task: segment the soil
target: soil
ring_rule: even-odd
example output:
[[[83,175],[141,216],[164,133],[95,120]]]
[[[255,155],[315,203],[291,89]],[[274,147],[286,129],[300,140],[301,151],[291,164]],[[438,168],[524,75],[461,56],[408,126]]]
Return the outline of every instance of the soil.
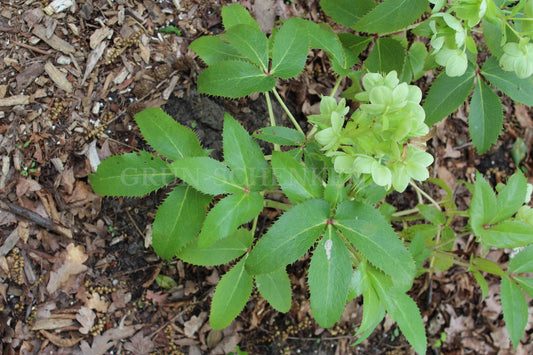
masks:
[[[147,148],[132,116],[146,107],[161,107],[177,121],[193,129],[206,148],[213,149],[212,157],[222,160],[221,137],[223,115],[228,112],[252,132],[269,124],[264,96],[230,100],[197,94],[195,81],[204,66],[187,47],[196,37],[223,32],[220,15],[221,6],[233,1],[165,0],[157,2],[130,0],[77,2],[71,9],[46,15],[46,2],[10,0],[0,4],[0,100],[7,105],[0,107],[0,354],[225,354],[241,349],[252,354],[414,354],[412,350],[388,315],[369,339],[354,347],[354,334],[362,318],[362,300],[358,298],[348,304],[340,322],[332,329],[321,329],[311,317],[305,271],[309,262],[308,254],[288,267],[293,291],[293,306],[287,314],[277,312],[255,292],[239,317],[223,331],[211,330],[208,319],[211,298],[218,280],[231,266],[197,267],[178,260],[162,261],[150,248],[151,224],[158,206],[165,197],[169,187],[140,198],[103,198],[93,193],[87,180],[95,162],[110,156]],[[499,280],[488,275],[489,296],[482,301],[480,289],[463,267],[455,266],[447,271],[418,277],[410,294],[417,302],[425,322],[431,354],[533,354],[533,322],[529,323],[519,348],[513,350],[504,327],[499,300]],[[430,172],[453,188],[455,200],[460,210],[467,209],[471,194],[460,181],[472,182],[476,169],[487,175],[493,186],[517,170],[509,152],[519,137],[530,148],[533,141],[533,123],[531,109],[502,97],[505,108],[505,128],[497,144],[487,153],[479,156],[469,143],[466,105],[437,125],[437,135],[427,144],[436,161]],[[305,116],[317,112],[320,95],[329,93],[336,79],[326,71],[329,65],[324,52],[314,51],[303,72],[296,80],[279,82],[278,89],[305,130],[309,128]],[[298,15],[315,21],[328,21],[315,0],[271,1],[276,10],[272,16],[258,8],[269,1],[238,1],[266,22]],[[401,209],[413,208],[418,202],[415,191],[408,189],[404,194],[391,194],[386,201]],[[471,235],[456,241],[457,257],[483,253]],[[280,211],[266,208],[259,217],[258,235],[268,229]],[[518,165],[532,183],[533,159],[529,151]],[[485,257],[505,265],[510,257],[505,251],[492,250]],[[277,124],[292,126],[282,109],[273,101]],[[182,35],[160,34],[155,30],[170,23],[182,30]],[[436,199],[442,192],[435,184],[419,184]],[[434,77],[428,74],[417,83],[425,91]],[[459,231],[466,226],[464,219],[457,219],[452,226]],[[165,277],[176,283],[167,287],[155,281]],[[272,147],[261,143],[266,155]]]

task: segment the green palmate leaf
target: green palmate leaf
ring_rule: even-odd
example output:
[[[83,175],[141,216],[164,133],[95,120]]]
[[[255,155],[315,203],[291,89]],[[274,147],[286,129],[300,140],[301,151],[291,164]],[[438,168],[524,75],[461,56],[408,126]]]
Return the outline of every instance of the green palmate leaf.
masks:
[[[163,203],[159,206],[153,223],[152,242],[154,250],[160,257],[167,259],[171,259],[176,253],[193,239],[199,231],[205,218],[206,209],[211,200],[211,198],[195,190],[190,186],[179,185],[173,189]]]
[[[346,238],[374,265],[392,277],[399,289],[406,290],[410,288],[414,277],[415,269],[415,264],[410,254],[391,227],[390,225],[378,211],[372,207],[356,201],[345,201],[338,207],[335,219],[335,226],[340,229]]]
[[[127,196],[129,197],[142,196],[158,189],[168,184],[176,179],[172,172],[169,168],[169,164],[160,158],[153,155],[145,151],[113,156],[106,159],[99,165],[96,173],[89,175],[90,184],[96,193],[106,196]]]
[[[481,74],[493,85],[502,91],[516,102],[525,104],[529,106],[533,106],[533,77],[522,79],[518,78],[514,72],[506,72],[501,69],[496,58],[494,57],[489,57],[485,62],[482,68]]]
[[[232,171],[238,182],[244,186],[250,187],[254,190],[260,190],[266,177],[270,174],[269,167],[259,146],[256,141],[252,139],[246,130],[230,115],[226,113],[224,117],[223,142],[224,159]]]
[[[353,271],[352,276],[350,282],[349,290],[347,298],[347,302],[348,302],[362,294],[368,289],[370,285],[368,279],[366,271],[366,263],[361,262],[356,270]]]
[[[288,312],[291,307],[291,289],[289,277],[284,267],[269,273],[256,275],[255,279],[257,287],[262,296],[277,310],[281,312]]]
[[[193,41],[189,46],[189,48],[196,52],[205,63],[209,66],[213,65],[221,61],[232,60],[242,61],[246,59],[236,48],[222,40],[222,37],[218,36],[204,36],[206,37],[201,37]]]
[[[197,244],[201,247],[206,247],[212,244],[218,240],[227,236],[235,232],[239,226],[251,220],[259,214],[263,208],[263,198],[259,193],[253,192],[245,192],[243,191],[226,197],[221,200],[209,211],[199,236]]]
[[[173,174],[198,190],[204,193],[212,195],[240,192],[244,190],[245,186],[242,186],[235,182],[235,178],[227,166],[220,162],[211,158],[205,157],[193,157],[191,158],[185,158],[174,162],[170,165],[170,169]]]
[[[303,20],[298,18],[288,19],[276,35],[272,51],[272,66],[270,71],[274,76],[285,79],[291,78],[297,75],[303,70],[307,57],[309,47],[308,34]]]
[[[250,25],[259,29],[259,26],[257,22],[243,6],[239,4],[235,4],[228,6],[223,6],[222,11],[222,17],[224,28],[227,30],[234,26],[242,24]]]
[[[310,302],[312,314],[320,326],[326,328],[332,327],[340,318],[345,307],[352,273],[352,264],[348,250],[346,246],[339,236],[337,231],[329,225],[325,234],[315,249],[312,256],[308,276],[308,281],[310,293]]]
[[[198,78],[198,92],[207,94],[232,98],[237,98],[246,96],[258,92],[265,92],[274,88],[276,81],[274,77],[270,75],[266,75],[261,69],[251,63],[233,60],[219,62],[212,65],[203,71]]]
[[[162,110],[158,108],[148,108],[134,115],[135,119],[140,129],[143,136],[148,143],[153,148],[159,153],[172,160],[177,160],[185,157],[204,156],[205,154],[195,133],[190,129],[180,124]]]
[[[295,206],[280,217],[263,237],[259,241],[250,254],[248,258],[246,266],[248,271],[254,275],[268,273],[279,269],[295,261],[305,253],[323,233],[330,214],[329,205],[325,200],[308,200]]]
[[[373,268],[369,268],[369,274],[372,284],[385,308],[395,322],[397,322],[403,334],[408,341],[419,354],[426,354],[427,343],[424,324],[418,308],[415,302],[407,295],[395,287],[390,277]]]
[[[481,289],[482,293],[482,299],[483,301],[486,297],[488,293],[489,289],[488,290],[488,285],[485,279],[482,275],[477,269],[474,268],[468,271],[471,271],[473,275]]]
[[[253,26],[245,24],[240,24],[231,27],[222,35],[226,40],[244,56],[253,63],[260,67],[265,73],[268,69],[268,41],[264,33],[259,29]]]
[[[381,73],[387,73],[394,70],[401,74],[403,68],[406,56],[405,50],[402,44],[394,38],[390,37],[382,37],[378,38],[372,51],[365,62],[366,66],[370,72]]]
[[[321,0],[320,5],[324,12],[335,21],[347,27],[351,27],[361,19],[366,14],[377,5],[371,0]]]
[[[530,297],[533,297],[533,278],[529,277],[518,276],[514,276],[514,279]]]
[[[280,126],[276,126],[272,127],[267,127],[257,130],[252,136],[256,138],[270,143],[282,145],[301,145],[305,143],[305,136],[297,130],[286,127]]]
[[[323,191],[322,181],[316,176],[312,170],[304,166],[293,158],[289,153],[274,151],[272,155],[272,169],[283,191],[294,204],[299,203],[309,199],[318,198],[322,197]]]
[[[438,122],[448,115],[455,111],[467,98],[473,86],[475,73],[471,67],[467,67],[466,73],[459,77],[450,77],[443,71],[433,83],[431,88],[424,102],[423,107],[426,113],[426,123],[430,126]]]
[[[510,261],[509,269],[515,273],[522,273],[533,272],[533,245],[530,245],[521,251],[515,256]]]
[[[198,246],[198,238],[178,252],[176,256],[180,259],[191,264],[205,266],[211,266],[225,264],[243,255],[252,244],[253,240],[253,235],[249,230],[242,228],[233,233],[228,236],[218,240],[212,245],[202,248]]]
[[[498,195],[497,200],[497,209],[498,211],[496,215],[490,222],[491,224],[500,222],[513,216],[523,204],[527,188],[527,180],[523,174],[519,172],[512,175],[505,186]]]
[[[346,65],[344,53],[341,42],[337,36],[329,26],[325,24],[319,25],[313,22],[305,21],[304,24],[308,32],[309,43],[312,48],[323,49],[327,53],[332,65],[333,70],[342,72],[342,75],[346,75],[342,69],[349,69]]]
[[[528,305],[523,290],[518,285],[508,278],[501,278],[501,297],[502,309],[505,323],[509,333],[509,335],[514,346],[516,348],[520,342],[520,339],[524,333],[528,320]]]
[[[496,206],[497,206],[496,198],[495,194],[490,185],[479,172],[477,172],[475,185],[469,211],[470,219],[470,223],[475,234],[480,235],[484,229],[484,225],[492,220],[496,216],[497,212]]]
[[[415,23],[428,8],[428,0],[385,0],[372,10],[351,27],[357,31],[371,33],[386,33],[395,32]]]
[[[470,112],[468,117],[469,125],[469,130],[472,141],[474,145],[480,154],[485,153],[497,140],[503,126],[503,107],[498,96],[492,90],[479,76],[478,78],[470,104]]]
[[[533,225],[517,220],[507,220],[496,225],[489,229],[484,229],[480,234],[482,241],[490,246],[501,248],[514,248],[528,245],[533,243]]]
[[[386,311],[381,301],[373,287],[368,287],[366,291],[363,294],[363,316],[359,328],[355,334],[357,336],[359,336],[358,340],[353,344],[354,346],[359,344],[369,337],[385,316]]]
[[[446,222],[446,217],[442,211],[438,210],[435,206],[431,205],[418,205],[417,207],[420,212],[423,216],[425,218],[432,223],[438,225],[444,225]]]
[[[253,287],[253,277],[246,272],[245,265],[246,259],[242,258],[228,273],[224,274],[216,287],[211,306],[210,319],[210,324],[213,329],[222,329],[229,325],[239,314],[246,304],[251,294]]]

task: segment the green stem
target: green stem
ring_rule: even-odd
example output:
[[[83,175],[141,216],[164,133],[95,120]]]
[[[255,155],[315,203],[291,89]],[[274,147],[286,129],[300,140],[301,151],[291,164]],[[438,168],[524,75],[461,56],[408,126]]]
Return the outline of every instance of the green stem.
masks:
[[[274,208],[279,209],[283,211],[287,211],[291,209],[294,206],[289,204],[267,199],[265,199],[264,204],[264,206],[270,208]]]
[[[410,185],[414,187],[417,191],[427,199],[440,211],[441,209],[440,205],[429,195],[415,184],[413,181],[410,181]]]
[[[275,88],[272,91],[274,95],[288,116],[297,130],[301,133],[305,135],[305,134],[296,120],[285,104],[280,96],[277,92]]]
[[[335,84],[329,96],[334,97],[335,93],[336,93],[341,83],[343,77],[341,76],[340,75],[337,79]]]
[[[275,119],[272,107],[272,105],[270,97],[269,92],[265,92],[265,96],[267,104],[268,111],[269,113],[270,123],[272,127],[275,127],[276,125]],[[281,151],[280,147],[278,144],[274,144],[274,150],[277,151]]]

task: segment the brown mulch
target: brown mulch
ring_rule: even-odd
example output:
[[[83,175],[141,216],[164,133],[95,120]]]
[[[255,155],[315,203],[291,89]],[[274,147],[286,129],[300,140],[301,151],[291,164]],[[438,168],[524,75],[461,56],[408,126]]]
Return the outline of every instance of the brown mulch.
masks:
[[[87,178],[105,157],[146,147],[131,116],[146,107],[159,107],[178,110],[185,105],[198,105],[194,81],[203,66],[187,45],[199,36],[222,32],[220,7],[233,1],[171,0],[98,0],[75,2],[64,10],[53,5],[73,3],[67,0],[50,2],[9,0],[0,4],[0,349],[1,354],[161,354],[224,354],[239,349],[255,354],[379,354],[412,354],[412,350],[388,316],[369,339],[351,348],[362,314],[361,299],[350,302],[340,322],[332,329],[320,329],[310,315],[305,271],[306,257],[289,267],[293,289],[293,307],[287,315],[278,313],[255,293],[241,315],[224,331],[211,330],[208,320],[209,304],[216,284],[227,267],[200,268],[178,261],[166,262],[156,257],[150,246],[151,225],[157,205],[164,199],[164,190],[139,199],[100,197],[92,191]],[[425,320],[430,345],[446,333],[442,346],[431,349],[434,354],[533,354],[532,321],[517,350],[512,350],[502,319],[498,280],[489,277],[490,295],[482,301],[473,277],[458,266],[448,271],[417,279],[411,295],[417,300]],[[508,152],[517,137],[532,145],[533,135],[531,109],[505,101],[507,124],[498,145],[486,155],[478,156],[469,144],[465,107],[438,125],[438,130],[430,145],[436,160],[434,174],[452,186],[459,180],[471,181],[476,168],[489,175],[492,183],[503,181],[516,169]],[[323,52],[315,52],[302,75],[293,81],[280,83],[279,89],[297,114],[316,113],[320,96],[332,88],[335,79],[327,73],[327,59]],[[276,20],[298,15],[317,21],[328,21],[315,1],[248,0],[238,2],[255,13],[268,28]],[[214,110],[246,113],[239,119],[249,128],[255,127],[251,119],[247,124],[245,115],[263,109],[259,98],[231,101],[206,97],[202,105],[212,105]],[[457,240],[458,255],[482,252],[471,237]],[[217,131],[217,123],[182,113],[182,124],[204,124]],[[456,189],[456,203],[464,210],[471,196],[465,188]],[[277,216],[277,211],[265,211],[260,217],[261,228],[267,228]],[[161,34],[156,30],[170,23],[180,29],[183,35]],[[508,253],[493,250],[487,255],[491,260],[507,263]],[[176,281],[175,287],[163,288],[155,280],[164,275]],[[402,207],[412,204],[410,191],[393,202]],[[533,160],[530,154],[522,164],[532,182]],[[438,197],[439,190],[428,184],[426,188]],[[202,131],[206,140],[214,136]],[[265,5],[275,6],[266,12]]]

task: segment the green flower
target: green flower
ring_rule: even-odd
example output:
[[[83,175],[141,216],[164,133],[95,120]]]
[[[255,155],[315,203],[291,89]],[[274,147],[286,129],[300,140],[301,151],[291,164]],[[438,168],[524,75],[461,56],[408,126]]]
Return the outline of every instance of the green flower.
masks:
[[[423,181],[430,177],[427,167],[432,164],[434,159],[430,154],[425,152],[422,150],[409,146],[407,155],[404,161],[399,161],[391,166],[392,176],[392,185],[396,191],[403,192],[411,179],[419,181]]]
[[[359,173],[366,174],[371,174],[373,180],[375,184],[386,187],[388,189],[390,188],[392,181],[392,174],[389,168],[377,160],[372,157],[366,156],[361,156],[356,158],[353,164],[355,171]]]
[[[446,74],[451,77],[460,76],[464,74],[467,68],[468,64],[467,56],[464,50],[458,49],[451,49],[444,47],[436,53],[435,57],[435,61],[440,65],[446,67]]]
[[[338,104],[334,97],[328,96],[323,96],[320,103],[320,115],[312,115],[308,116],[309,122],[315,125],[320,129],[323,129],[329,127],[332,113],[335,112],[343,117],[349,112],[349,107],[346,107],[346,100],[342,99]]]
[[[506,71],[514,71],[519,78],[523,79],[527,78],[533,74],[533,44],[524,42],[520,43],[512,42],[507,42],[503,48],[504,53],[500,59],[500,66]]]
[[[516,215],[516,219],[523,222],[533,225],[533,209],[527,205],[523,205],[518,211]]]
[[[487,9],[487,0],[456,0],[455,4],[452,8],[455,12],[456,16],[460,19],[465,21],[470,28],[476,26],[486,13]]]
[[[322,146],[322,149],[326,151],[326,154],[336,151],[340,145],[343,137],[342,131],[344,123],[344,115],[341,116],[337,111],[333,111],[330,116],[331,126],[320,131],[316,133],[315,138],[318,143]]]
[[[433,48],[432,54],[435,56],[435,61],[446,68],[446,72],[448,76],[459,76],[463,75],[467,68],[467,56],[465,52],[466,30],[462,25],[460,21],[448,13],[438,13],[432,15],[430,25],[433,35],[430,41]]]

